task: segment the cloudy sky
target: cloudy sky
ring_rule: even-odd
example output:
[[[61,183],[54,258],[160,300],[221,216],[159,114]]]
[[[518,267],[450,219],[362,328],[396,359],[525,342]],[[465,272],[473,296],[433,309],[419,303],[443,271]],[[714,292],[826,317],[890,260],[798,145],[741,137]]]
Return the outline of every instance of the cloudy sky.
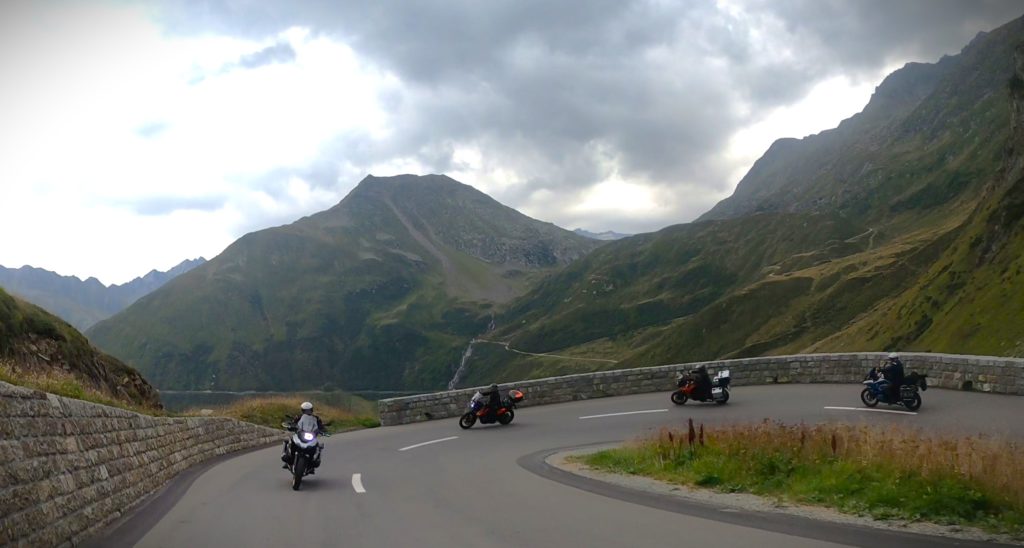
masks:
[[[569,228],[642,232],[693,219],[726,195],[774,139],[814,134],[861,110],[885,75],[910,61],[931,62],[958,51],[975,35],[1024,14],[1020,0],[648,0],[537,0],[359,1],[319,0],[32,1],[3,0],[0,9],[0,266],[30,265],[113,284],[199,256],[211,258],[244,233],[289,222],[337,203],[366,175],[446,173],[531,216]]]

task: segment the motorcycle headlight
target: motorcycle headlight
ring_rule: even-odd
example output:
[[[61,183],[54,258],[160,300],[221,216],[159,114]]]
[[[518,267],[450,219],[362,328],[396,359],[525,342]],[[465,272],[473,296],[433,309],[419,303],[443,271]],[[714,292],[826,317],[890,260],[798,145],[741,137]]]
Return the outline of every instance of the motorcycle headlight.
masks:
[[[316,436],[312,433],[308,432],[304,432],[301,436],[303,440],[307,442],[312,441],[315,437]]]

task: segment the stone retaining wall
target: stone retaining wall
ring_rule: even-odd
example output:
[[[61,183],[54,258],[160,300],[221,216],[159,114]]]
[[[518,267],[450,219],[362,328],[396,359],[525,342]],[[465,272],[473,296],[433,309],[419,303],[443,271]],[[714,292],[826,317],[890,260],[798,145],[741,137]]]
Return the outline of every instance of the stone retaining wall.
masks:
[[[57,396],[0,382],[0,545],[37,546],[76,545],[114,521],[183,470],[215,456],[284,439],[283,432],[221,417],[169,418],[147,416],[116,408]]]
[[[764,357],[704,362],[712,373],[725,369],[730,369],[733,385],[744,385],[801,382],[836,383],[860,382],[870,367],[877,365],[884,359],[886,353],[846,353]],[[502,391],[514,387],[524,392],[525,398],[521,406],[541,405],[601,397],[673,390],[675,372],[695,367],[697,363],[672,365],[581,374],[501,384]],[[970,389],[996,393],[1024,395],[1024,359],[924,353],[901,353],[907,372],[916,371],[928,374],[930,386],[957,389]],[[462,413],[468,400],[478,388],[380,400],[379,405],[381,424],[387,426],[458,416]]]

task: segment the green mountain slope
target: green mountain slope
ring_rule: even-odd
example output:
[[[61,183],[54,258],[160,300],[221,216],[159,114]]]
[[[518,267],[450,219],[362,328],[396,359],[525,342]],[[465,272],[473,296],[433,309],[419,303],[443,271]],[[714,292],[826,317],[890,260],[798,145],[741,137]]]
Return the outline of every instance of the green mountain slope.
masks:
[[[87,386],[116,399],[147,408],[161,408],[159,395],[138,372],[112,357],[97,351],[82,334],[65,322],[36,306],[13,297],[0,288],[0,365],[10,368],[15,382],[23,374],[46,377],[49,373],[70,374]]]
[[[1024,315],[1021,219],[1024,197],[1020,91],[1022,87],[1019,45],[1024,39],[1024,18],[976,38],[961,54],[932,65],[909,65],[889,77],[878,89],[866,109],[834,130],[800,140],[778,141],[754,166],[733,194],[696,222],[612,243],[546,280],[497,317],[498,329],[488,338],[510,346],[481,344],[467,366],[463,384],[609,368],[795,352],[913,349],[1008,355],[1024,355]],[[513,353],[551,353],[559,358]],[[599,363],[582,358],[616,360]]]
[[[522,294],[537,276],[566,265],[602,244],[520,214],[468,186],[443,176],[372,178],[364,179],[343,201],[331,209],[284,226],[248,234],[206,264],[182,276],[89,331],[89,336],[101,347],[135,365],[161,389],[265,389],[284,390],[314,388],[326,382],[349,389],[442,388],[451,376],[467,341],[487,329],[494,305]]]
[[[825,349],[850,345],[854,341],[920,350],[944,352],[965,351],[981,354],[1024,356],[1024,207],[1024,78],[1024,46],[1017,46],[1016,72],[1010,82],[1012,121],[1010,138],[1007,142],[1005,161],[1000,177],[987,189],[985,198],[958,231],[957,238],[912,288],[866,314],[851,326],[814,346]]]

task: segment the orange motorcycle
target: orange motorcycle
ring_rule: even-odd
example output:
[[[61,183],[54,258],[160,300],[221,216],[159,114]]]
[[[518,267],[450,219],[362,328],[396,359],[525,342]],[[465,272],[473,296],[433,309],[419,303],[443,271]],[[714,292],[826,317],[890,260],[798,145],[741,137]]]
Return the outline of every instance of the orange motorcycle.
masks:
[[[510,424],[514,418],[514,411],[517,403],[523,400],[524,396],[521,391],[513,389],[508,392],[507,397],[501,400],[498,409],[494,410],[484,403],[485,398],[479,391],[474,394],[467,407],[468,411],[459,418],[459,426],[464,429],[470,429],[478,420],[483,424],[492,424],[496,422],[502,425]]]

